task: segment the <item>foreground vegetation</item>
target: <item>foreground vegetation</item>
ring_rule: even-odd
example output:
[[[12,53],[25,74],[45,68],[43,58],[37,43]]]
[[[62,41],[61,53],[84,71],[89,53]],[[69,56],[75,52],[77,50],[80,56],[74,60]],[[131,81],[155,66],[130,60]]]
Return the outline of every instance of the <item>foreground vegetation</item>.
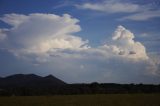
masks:
[[[0,97],[0,106],[160,106],[160,94],[95,94],[93,95],[69,95],[51,96],[14,96],[4,97]]]

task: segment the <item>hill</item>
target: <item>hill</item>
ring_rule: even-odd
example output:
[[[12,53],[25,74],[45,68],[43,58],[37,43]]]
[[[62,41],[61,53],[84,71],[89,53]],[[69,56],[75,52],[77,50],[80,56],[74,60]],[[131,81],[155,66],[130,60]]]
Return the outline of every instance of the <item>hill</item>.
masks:
[[[0,78],[0,86],[1,88],[8,87],[17,87],[15,88],[22,87],[41,87],[39,88],[44,87],[60,86],[67,84],[61,80],[57,78],[52,75],[49,75],[45,77],[43,77],[33,74],[16,74],[14,75],[9,76],[2,78]]]
[[[33,74],[15,74],[17,75],[13,75],[2,78],[0,78],[0,95],[16,95],[23,96],[42,95],[62,95],[80,94],[115,94],[120,93],[124,94],[129,93],[160,93],[160,85],[146,84],[124,84],[106,83],[99,83],[95,82],[90,84],[68,84],[61,80],[57,78],[52,75],[49,75],[44,77]]]

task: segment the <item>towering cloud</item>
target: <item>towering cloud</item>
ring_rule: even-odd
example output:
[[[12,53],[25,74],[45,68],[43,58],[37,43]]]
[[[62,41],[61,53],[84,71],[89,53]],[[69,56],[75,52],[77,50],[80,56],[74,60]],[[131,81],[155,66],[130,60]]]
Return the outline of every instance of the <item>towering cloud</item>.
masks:
[[[0,18],[3,21],[11,26],[11,28],[6,30],[2,29],[0,31],[0,38],[3,39],[7,36],[6,44],[7,43],[8,43],[6,47],[7,48],[11,51],[17,54],[24,53],[29,54],[27,53],[40,54],[44,54],[48,52],[52,49],[78,49],[87,48],[86,42],[87,43],[89,42],[87,41],[83,41],[80,37],[76,36],[74,36],[71,34],[81,30],[80,26],[76,24],[80,21],[76,19],[67,14],[65,14],[62,16],[60,16],[52,14],[44,14],[36,13],[34,14],[25,15],[17,14],[7,14]]]
[[[124,57],[135,59],[144,59],[144,60],[148,59],[148,57],[144,46],[139,42],[137,42],[133,40],[134,38],[133,32],[132,34],[129,30],[126,29],[122,26],[118,26],[114,33],[112,39],[108,42],[111,44],[106,44],[101,47],[101,48],[108,49],[112,51],[112,54],[116,54],[120,55]]]
[[[145,48],[142,43],[134,40],[134,34],[127,29],[122,26],[118,26],[111,38],[107,40],[106,44],[95,47],[90,47],[87,40],[83,40],[79,37],[73,34],[81,30],[80,26],[78,24],[79,20],[74,18],[67,14],[61,16],[53,14],[34,13],[34,14],[25,15],[19,14],[7,14],[0,18],[4,22],[10,25],[11,27],[7,29],[7,28],[0,29],[0,50],[6,50],[15,55],[19,57],[22,57],[33,62],[39,70],[45,69],[47,73],[53,73],[59,76],[66,81],[71,82],[90,82],[94,81],[105,82],[136,82],[140,81],[145,82],[155,82],[159,81],[157,75],[159,75],[159,61],[153,61],[147,54]]]

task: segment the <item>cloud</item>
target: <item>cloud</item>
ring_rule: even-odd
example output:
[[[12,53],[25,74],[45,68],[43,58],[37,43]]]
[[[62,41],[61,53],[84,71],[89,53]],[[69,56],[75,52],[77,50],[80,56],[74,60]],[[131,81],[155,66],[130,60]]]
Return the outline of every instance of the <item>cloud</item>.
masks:
[[[44,54],[48,52],[53,49],[82,49],[87,48],[86,42],[87,43],[89,42],[87,41],[83,41],[80,37],[76,36],[74,36],[71,34],[81,30],[80,26],[76,24],[80,21],[78,19],[72,18],[70,15],[66,14],[62,15],[64,16],[60,16],[52,14],[47,14],[35,13],[33,14],[26,15],[18,14],[5,14],[2,18],[1,16],[0,20],[10,25],[12,27],[4,32],[3,28],[0,31],[1,35],[1,39],[3,39],[7,36],[7,42],[5,43],[8,43],[6,48],[11,49],[9,50],[13,52],[17,55],[22,54],[20,53],[27,54],[32,54],[30,53],[37,54]]]
[[[150,59],[149,64],[152,65],[147,67],[148,69],[149,70],[153,70],[150,72],[154,75],[160,75],[160,55],[159,57],[160,54],[158,53],[157,53],[151,52],[153,53],[149,53]]]
[[[72,50],[66,51],[60,51],[56,53],[57,55],[55,56],[55,52],[51,52],[50,56],[53,56],[53,60],[51,59],[52,63],[53,61],[56,57],[61,57],[60,64],[66,63],[64,64],[66,65],[62,65],[60,69],[58,67],[58,70],[60,70],[64,72],[67,77],[68,75],[68,79],[72,78],[78,82],[86,82],[84,81],[91,82],[95,81],[104,82],[118,82],[129,83],[133,82],[138,83],[139,81],[147,83],[152,83],[153,78],[154,80],[153,82],[159,78],[159,65],[157,61],[152,60],[152,58],[148,56],[144,46],[139,42],[134,41],[134,34],[132,33],[127,29],[122,26],[118,26],[110,40],[108,40],[106,44],[99,46],[95,48],[90,48],[83,50],[76,51]],[[67,72],[62,70],[64,69],[68,69],[70,73],[71,74],[67,75]]]
[[[73,34],[82,30],[78,24],[79,20],[74,18],[67,14],[61,16],[53,14],[34,13],[34,14],[25,15],[21,14],[7,14],[0,18],[3,21],[11,26],[10,28],[0,29],[0,38],[1,36],[0,45],[0,51],[8,51],[18,57],[24,61],[28,61],[29,63],[33,63],[33,69],[40,70],[41,73],[52,73],[58,76],[64,80],[68,82],[91,82],[95,81],[104,82],[122,82],[126,83],[135,82],[139,82],[139,81],[148,83],[153,82],[155,83],[159,81],[158,79],[159,71],[159,62],[153,60],[147,53],[143,44],[139,42],[134,40],[134,34],[123,26],[118,26],[113,35],[105,44],[94,47],[89,46],[88,40],[84,40],[80,37]]]
[[[145,21],[153,18],[160,17],[160,10],[155,10],[157,11],[148,11],[132,14],[134,15],[130,15],[122,18],[119,20],[130,20],[141,21]]]
[[[85,9],[100,11],[108,13],[131,13],[139,11],[145,11],[143,10],[147,8],[148,7],[138,5],[138,4],[123,2],[112,0],[108,0],[110,1],[104,1],[100,3],[85,3],[81,5],[77,5],[78,8]]]
[[[95,11],[99,11],[112,14],[119,13],[126,13],[124,17],[117,19],[120,20],[128,20],[141,21],[145,21],[153,18],[160,17],[160,13],[159,9],[158,9],[155,7],[151,5],[147,4],[138,4],[130,2],[123,1],[119,0],[118,1],[114,0],[106,0],[108,1],[103,1],[99,3],[100,2],[92,3],[85,3],[80,5],[76,5],[76,7],[82,9],[86,9]],[[126,14],[128,13],[129,15]]]
[[[109,44],[106,44],[101,47],[102,48],[106,49],[105,48],[110,50],[115,54],[121,55],[121,56],[134,59],[144,59],[144,60],[148,59],[148,57],[144,46],[139,42],[137,42],[133,40],[134,38],[134,34],[130,32],[130,31],[126,29],[122,26],[118,26],[114,33],[111,41],[108,42],[111,44],[107,45]]]
[[[118,26],[114,33],[113,34],[112,38],[107,41],[108,42],[103,45],[101,45],[97,47],[93,47],[87,46],[91,48],[81,49],[73,50],[73,49],[68,50],[68,49],[63,50],[51,51],[49,52],[50,56],[57,56],[71,58],[75,57],[76,58],[95,58],[95,56],[101,58],[106,58],[106,59],[114,57],[129,59],[129,60],[133,61],[148,60],[149,56],[148,58],[145,47],[139,42],[134,41],[134,34],[132,33],[128,30],[122,26]]]
[[[8,30],[6,29],[0,29],[0,41],[4,40],[6,38],[6,34],[4,33]]]

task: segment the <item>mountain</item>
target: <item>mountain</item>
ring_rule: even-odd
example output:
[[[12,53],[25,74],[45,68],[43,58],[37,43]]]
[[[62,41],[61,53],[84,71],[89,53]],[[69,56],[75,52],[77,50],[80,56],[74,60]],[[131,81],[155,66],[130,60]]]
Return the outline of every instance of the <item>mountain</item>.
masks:
[[[123,93],[160,93],[160,83],[159,85],[149,84],[126,84],[106,83],[99,83],[95,82],[88,84],[83,83],[81,84],[68,84],[57,78],[52,75],[49,75],[44,77],[33,74],[15,74],[17,75],[13,75],[2,78],[0,78],[0,96],[13,96],[11,95],[19,96],[26,96],[53,95],[60,95],[83,94],[107,94],[114,93],[112,94]]]
[[[41,87],[46,87],[59,86],[65,85],[66,83],[61,80],[57,78],[52,75],[49,75],[45,77],[43,77],[33,74],[16,74],[14,75],[8,76],[4,78],[0,78],[0,86],[1,88],[6,87],[38,87],[36,88]]]

